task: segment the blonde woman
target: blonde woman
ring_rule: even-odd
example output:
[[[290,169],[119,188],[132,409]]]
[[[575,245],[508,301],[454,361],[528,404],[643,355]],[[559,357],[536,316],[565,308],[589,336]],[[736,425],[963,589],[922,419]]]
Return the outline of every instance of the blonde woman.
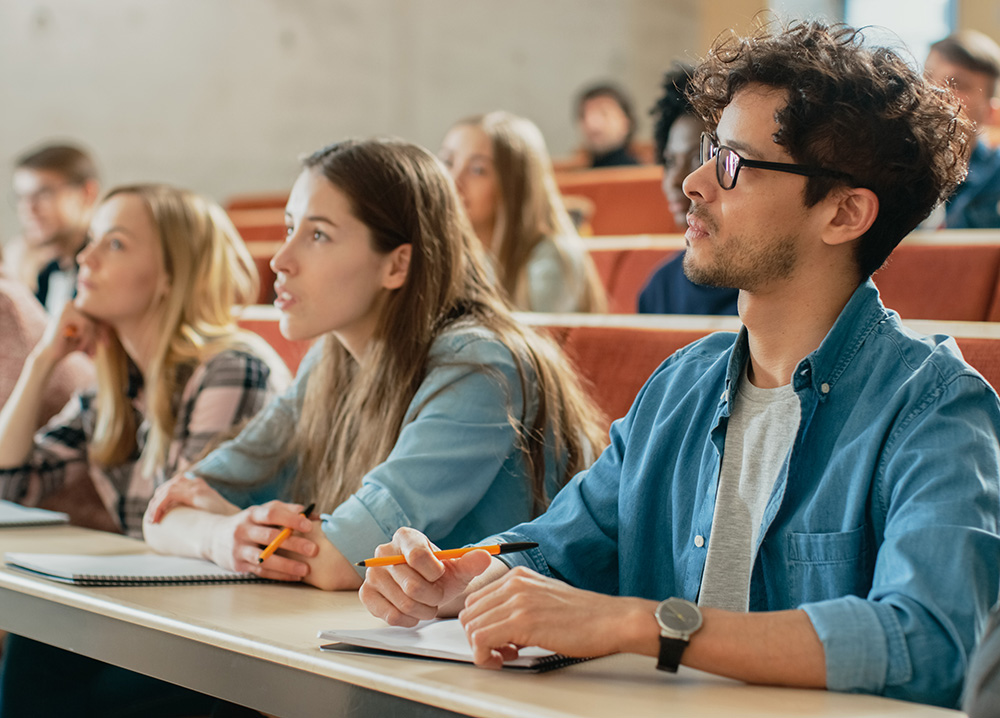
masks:
[[[27,358],[12,395],[0,412],[0,492],[3,498],[33,505],[61,486],[75,472],[89,472],[115,526],[129,535],[141,536],[141,518],[156,486],[197,459],[210,440],[252,416],[287,382],[287,370],[263,339],[235,328],[232,308],[256,296],[257,276],[251,257],[221,207],[188,192],[156,184],[113,189],[98,207],[91,223],[89,244],[81,251],[77,297],[65,306]],[[36,435],[35,419],[54,369],[77,350],[95,355],[97,390],[79,394]]]
[[[116,188],[100,203],[91,222],[89,244],[81,251],[77,295],[54,320],[27,359],[12,396],[0,413],[0,490],[5,498],[34,504],[67,481],[73,472],[89,472],[112,520],[125,533],[141,537],[141,518],[155,487],[199,458],[209,441],[249,418],[287,384],[287,369],[261,338],[235,328],[232,308],[257,296],[257,271],[240,237],[220,207],[194,194],[157,184]],[[0,716],[112,715],[153,717],[207,712],[212,701],[199,694],[12,634],[7,641],[0,673]],[[94,354],[98,380],[96,392],[83,392],[35,436],[32,429],[46,385],[55,368],[77,350]]]
[[[465,209],[477,236],[493,257],[499,283],[518,309],[549,312],[600,312],[606,309],[606,299],[594,266],[563,205],[552,170],[550,158],[541,132],[532,121],[506,112],[498,111],[460,121],[446,133],[439,155],[453,176]]]
[[[425,527],[444,546],[462,546],[485,528],[540,513],[559,486],[588,463],[605,442],[592,406],[557,347],[514,320],[509,306],[490,278],[486,257],[459,205],[454,185],[439,162],[428,151],[400,141],[372,140],[334,145],[309,156],[287,202],[287,242],[272,260],[283,334],[290,339],[321,338],[307,356],[292,388],[255,418],[236,439],[219,447],[191,470],[160,488],[147,513],[146,540],[157,550],[205,557],[229,568],[281,580],[304,581],[328,590],[359,587],[363,571],[354,566],[402,525]],[[258,564],[258,553],[286,526],[301,532],[283,543],[283,550]],[[298,513],[315,500],[321,519],[305,518]]]

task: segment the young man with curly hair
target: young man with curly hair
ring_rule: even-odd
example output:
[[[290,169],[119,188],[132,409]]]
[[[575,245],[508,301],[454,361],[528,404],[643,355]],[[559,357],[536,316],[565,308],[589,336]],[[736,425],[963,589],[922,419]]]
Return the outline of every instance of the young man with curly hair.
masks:
[[[671,356],[650,378],[627,415],[612,427],[609,449],[559,493],[545,515],[486,541],[535,541],[540,548],[496,559],[477,551],[453,561],[438,562],[425,538],[405,528],[377,552],[406,554],[408,565],[370,570],[361,596],[372,613],[400,625],[458,610],[479,665],[496,666],[526,644],[584,657],[626,651],[658,657],[658,667],[676,671],[678,663],[750,682],[870,693],[957,707],[969,654],[1000,584],[1000,402],[992,388],[962,360],[953,339],[916,336],[882,305],[869,274],[962,178],[975,132],[950,91],[933,87],[889,50],[867,47],[851,28],[798,23],[716,46],[692,78],[691,99],[709,128],[702,141],[702,164],[688,176],[687,274],[696,281],[739,288],[740,333],[711,335]]]

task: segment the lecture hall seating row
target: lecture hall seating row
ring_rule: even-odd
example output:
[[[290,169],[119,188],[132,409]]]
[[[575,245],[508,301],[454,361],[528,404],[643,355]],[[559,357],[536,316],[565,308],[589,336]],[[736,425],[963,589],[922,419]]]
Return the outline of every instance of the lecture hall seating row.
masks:
[[[714,331],[738,331],[741,322],[735,317],[555,314],[518,313],[520,320],[548,333],[562,346],[579,371],[609,422],[624,415],[643,384],[664,359],[677,350]],[[1000,324],[981,322],[945,322],[912,320],[904,323],[919,334],[946,334],[954,336],[965,358],[996,388],[1000,386]],[[273,307],[258,306],[247,308],[240,324],[258,333],[270,342],[294,372],[308,347],[308,342],[290,342],[281,336],[277,326],[277,311]]]
[[[884,303],[907,319],[959,321],[1000,321],[1000,232],[963,230],[947,232],[914,232],[895,249],[887,263],[874,276]],[[678,235],[599,238],[585,240],[609,297],[609,313],[635,313],[639,293],[656,267],[684,249],[684,238]]]
[[[591,209],[587,213],[588,234],[599,235],[666,234],[676,232],[677,228],[661,190],[662,168],[656,165],[643,165],[632,167],[619,167],[580,171],[556,172],[556,178],[561,194],[575,199],[566,203],[576,206],[582,197]],[[287,198],[287,192],[235,195],[225,203],[226,208],[237,227],[248,242],[260,240],[280,240],[284,235],[283,211]]]
[[[951,321],[1000,321],[1000,231],[965,231],[956,232],[913,233],[893,253],[889,262],[874,275],[884,303],[905,318]],[[609,299],[609,312],[613,314],[630,314],[636,311],[638,295],[650,275],[659,264],[684,249],[684,240],[680,235],[595,238],[585,240]],[[280,241],[251,241],[247,242],[261,276],[260,304],[272,302],[274,275],[267,263],[280,246]]]

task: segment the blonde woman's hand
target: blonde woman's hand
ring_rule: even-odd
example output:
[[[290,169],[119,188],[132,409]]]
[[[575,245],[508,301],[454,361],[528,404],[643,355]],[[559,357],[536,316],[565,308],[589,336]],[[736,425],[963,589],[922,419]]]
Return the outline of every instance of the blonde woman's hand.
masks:
[[[81,351],[93,357],[100,343],[107,340],[107,326],[98,322],[82,312],[71,302],[67,302],[59,313],[52,317],[33,353],[35,357],[42,357],[53,366],[73,351]]]
[[[265,504],[251,507],[230,516],[218,517],[212,535],[209,557],[214,563],[234,571],[254,574],[264,578],[286,581],[301,581],[310,571],[306,562],[297,558],[311,558],[317,555],[319,548],[315,542],[301,534],[311,534],[314,522],[301,514],[305,506],[277,501],[272,501]],[[275,539],[285,527],[293,529],[293,533],[282,544],[280,550],[259,564],[258,557],[263,549]]]
[[[156,489],[146,511],[145,520],[153,525],[159,523],[168,512],[177,507],[184,506],[216,514],[231,515],[239,512],[240,508],[229,502],[203,479],[195,475],[179,474],[163,484]]]

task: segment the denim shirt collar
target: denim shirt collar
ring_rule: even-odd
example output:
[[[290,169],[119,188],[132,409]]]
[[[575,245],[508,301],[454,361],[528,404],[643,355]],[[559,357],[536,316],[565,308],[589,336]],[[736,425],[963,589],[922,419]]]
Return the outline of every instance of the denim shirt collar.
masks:
[[[867,338],[877,325],[891,315],[882,305],[875,283],[869,278],[856,289],[819,347],[804,358],[797,366],[793,376],[793,389],[798,393],[810,387],[822,400],[835,388],[837,381],[852,361]],[[735,342],[728,364],[726,380],[726,393],[723,398],[724,403],[728,403],[749,356],[747,328],[743,325]]]

